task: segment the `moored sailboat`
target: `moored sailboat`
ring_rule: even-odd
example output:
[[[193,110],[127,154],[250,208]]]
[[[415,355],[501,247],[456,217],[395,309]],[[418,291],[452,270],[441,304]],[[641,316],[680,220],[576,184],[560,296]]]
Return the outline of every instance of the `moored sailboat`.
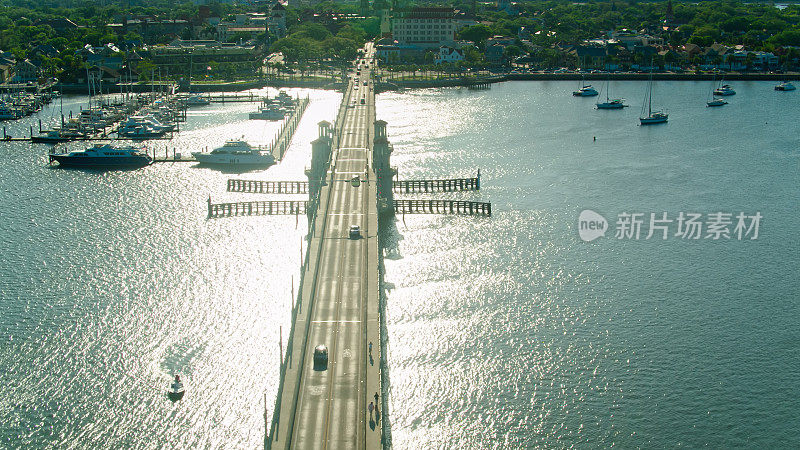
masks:
[[[621,109],[628,106],[624,104],[624,99],[620,98],[615,99],[611,99],[609,94],[610,88],[610,81],[606,81],[606,101],[596,103],[596,109]]]
[[[647,86],[649,88],[642,107],[642,112],[640,116],[640,125],[663,123],[667,122],[668,118],[668,114],[662,110],[653,110],[652,105],[652,97],[653,77],[651,71]],[[645,110],[647,114],[645,117]]]

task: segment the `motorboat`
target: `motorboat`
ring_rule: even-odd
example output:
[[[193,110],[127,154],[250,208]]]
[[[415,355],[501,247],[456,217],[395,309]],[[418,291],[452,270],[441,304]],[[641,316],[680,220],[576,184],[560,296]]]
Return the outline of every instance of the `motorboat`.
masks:
[[[294,105],[295,101],[293,98],[284,91],[280,91],[275,100],[281,105],[284,106],[290,106]]]
[[[192,154],[199,163],[209,165],[226,165],[245,166],[262,167],[274,164],[275,160],[271,153],[264,148],[251,145],[245,141],[241,140],[229,140],[222,146],[215,149],[208,153],[202,152],[192,152]]]
[[[133,126],[127,126],[119,129],[117,133],[120,138],[132,139],[137,140],[159,138],[166,134],[166,130],[155,128],[151,126],[144,124],[143,125]]]
[[[38,143],[44,143],[53,144],[67,142],[74,140],[85,138],[87,136],[80,132],[63,131],[59,129],[54,130],[49,130],[44,133],[37,136],[31,136],[31,142]]]
[[[98,143],[82,151],[75,151],[63,154],[58,154],[52,153],[48,155],[50,162],[57,161],[60,166],[69,167],[126,168],[135,168],[147,166],[152,163],[152,159],[142,148],[138,148],[131,146],[116,146],[109,143]]]
[[[775,86],[774,89],[778,91],[792,91],[796,89],[796,88],[791,82],[785,81]]]
[[[572,95],[575,96],[587,97],[592,96],[596,96],[600,93],[590,85],[585,85],[576,91],[573,91]]]
[[[713,91],[713,95],[726,96],[734,95],[737,93],[736,92],[731,86],[727,84],[723,84],[718,88]]]
[[[147,126],[155,130],[166,131],[175,131],[175,123],[165,123],[154,114],[148,114],[146,115],[142,115],[130,116],[125,122],[121,124],[121,128],[129,127],[133,128],[141,126]]]
[[[0,108],[0,120],[14,120],[23,117],[21,113],[18,109],[10,107],[6,105],[2,105]]]
[[[210,97],[203,97],[199,95],[190,95],[186,100],[186,104],[189,106],[204,106],[210,104]]]
[[[174,379],[170,385],[168,390],[167,395],[170,400],[176,401],[182,399],[185,393],[185,388],[180,378],[180,376],[176,374]]]
[[[269,121],[282,120],[285,116],[285,112],[282,107],[275,104],[273,104],[265,108],[260,108],[259,112],[253,112],[249,113],[249,119],[254,120],[271,120]]]

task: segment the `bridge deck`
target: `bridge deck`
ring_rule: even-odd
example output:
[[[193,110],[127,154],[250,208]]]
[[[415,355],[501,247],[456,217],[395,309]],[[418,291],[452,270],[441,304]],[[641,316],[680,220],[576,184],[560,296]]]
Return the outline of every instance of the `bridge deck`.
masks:
[[[309,257],[293,326],[293,337],[288,352],[276,420],[273,424],[267,446],[274,448],[317,449],[378,449],[381,445],[381,423],[367,411],[367,406],[381,390],[379,385],[380,349],[378,313],[378,280],[377,195],[371,165],[371,144],[375,115],[373,85],[363,86],[363,80],[370,80],[369,69],[362,68],[358,89],[352,80],[347,89],[336,125],[332,166],[328,172],[328,182],[320,194],[320,207],[309,249]],[[321,344],[328,346],[329,360],[326,370],[315,370],[313,363],[313,348]],[[362,238],[352,240],[348,235],[350,225],[360,225]],[[356,173],[366,181],[355,187],[348,182]],[[374,343],[370,353],[369,342]]]

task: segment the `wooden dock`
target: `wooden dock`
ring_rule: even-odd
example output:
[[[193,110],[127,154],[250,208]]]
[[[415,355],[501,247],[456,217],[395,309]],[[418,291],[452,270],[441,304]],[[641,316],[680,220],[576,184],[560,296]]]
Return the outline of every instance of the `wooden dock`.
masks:
[[[208,204],[208,218],[216,218],[236,216],[254,216],[277,215],[295,215],[306,214],[307,206],[307,201],[258,201],[244,202],[222,203],[212,203],[209,197]]]
[[[393,206],[395,213],[404,214],[447,214],[491,216],[491,203],[487,202],[460,201],[448,200],[393,200]]]
[[[227,182],[227,192],[255,193],[274,194],[309,194],[309,184],[305,181],[269,181],[247,180],[229,179]]]
[[[228,94],[226,93],[214,95],[209,95],[204,98],[208,98],[210,102],[215,103],[259,102],[263,102],[266,97],[258,95],[254,95],[251,91],[250,93],[240,93]]]
[[[453,179],[425,180],[407,180],[395,181],[393,184],[393,191],[399,193],[419,193],[442,192],[471,191],[475,191],[480,189],[480,177]]]
[[[301,99],[297,99],[294,109],[288,116],[282,125],[277,137],[271,144],[270,148],[274,158],[278,162],[283,159],[295,132],[306,109],[310,101],[308,97]]]

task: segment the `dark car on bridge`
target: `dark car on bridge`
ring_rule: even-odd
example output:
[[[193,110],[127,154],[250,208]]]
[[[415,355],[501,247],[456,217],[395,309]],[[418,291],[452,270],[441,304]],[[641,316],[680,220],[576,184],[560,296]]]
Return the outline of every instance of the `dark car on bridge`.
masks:
[[[313,361],[315,370],[326,370],[328,363],[328,349],[326,345],[322,344],[317,346],[314,350]]]

